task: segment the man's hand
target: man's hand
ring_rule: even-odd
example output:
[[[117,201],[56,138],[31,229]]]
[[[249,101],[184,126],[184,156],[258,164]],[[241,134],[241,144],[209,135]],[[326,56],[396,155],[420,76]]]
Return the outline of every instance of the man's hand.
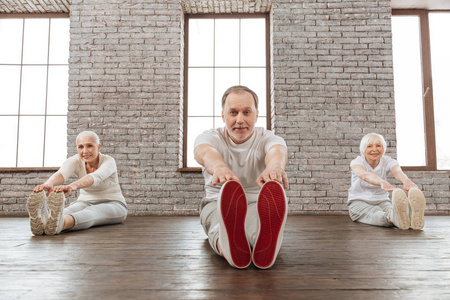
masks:
[[[288,155],[287,150],[283,145],[275,145],[271,146],[265,157],[265,163],[266,167],[264,171],[260,175],[257,179],[257,183],[260,188],[267,182],[272,180],[278,182],[283,185],[286,190],[289,187],[286,173],[284,169],[286,165]]]
[[[212,182],[213,185],[217,185],[219,183],[223,184],[227,181],[232,180],[238,181],[239,183],[239,178],[225,165],[223,166],[217,166],[214,171],[213,175]]]
[[[257,179],[257,183],[259,187],[261,187],[267,182],[273,180],[271,181],[276,181],[283,185],[285,189],[288,189],[289,185],[288,184],[288,179],[285,171],[280,167],[267,167],[261,174]]]
[[[224,161],[223,158],[219,152],[209,144],[201,144],[195,148],[194,153],[196,161],[201,165],[205,167],[207,172],[213,175],[212,182],[213,185],[217,185],[219,183],[223,184],[227,181],[231,180],[240,181],[238,177],[231,171]]]

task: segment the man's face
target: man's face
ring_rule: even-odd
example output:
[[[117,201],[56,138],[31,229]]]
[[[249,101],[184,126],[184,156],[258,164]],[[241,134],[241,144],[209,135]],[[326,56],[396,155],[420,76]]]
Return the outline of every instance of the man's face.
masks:
[[[230,137],[234,143],[239,144],[243,143],[251,137],[253,133],[258,114],[252,94],[246,91],[237,91],[229,94],[226,99],[222,114],[222,118],[226,125],[227,131]]]

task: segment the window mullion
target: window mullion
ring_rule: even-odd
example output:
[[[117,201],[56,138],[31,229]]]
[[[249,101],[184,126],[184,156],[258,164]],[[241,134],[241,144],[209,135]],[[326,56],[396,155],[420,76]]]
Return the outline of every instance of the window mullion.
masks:
[[[266,44],[265,42],[266,48],[266,105],[266,128],[271,131],[272,127],[272,116],[274,113],[274,107],[272,110],[272,97],[271,93],[272,89],[271,88],[272,84],[271,73],[271,63],[270,40],[270,16],[266,14],[265,21],[265,28]]]
[[[19,89],[18,110],[17,129],[16,150],[16,158],[15,167],[18,167],[18,158],[19,146],[20,118],[21,101],[22,81],[23,61],[24,44],[25,26],[25,19],[23,19],[22,32],[22,37],[21,58],[20,68]]]
[[[216,19],[214,19],[213,40],[213,65],[212,69],[213,73],[213,80],[212,95],[213,103],[212,118],[213,128],[216,128],[215,102],[216,79]]]
[[[187,168],[187,143],[188,137],[187,139],[188,131],[188,100],[187,102],[188,94],[188,70],[189,64],[188,60],[189,56],[189,19],[190,19],[188,15],[185,15],[184,32],[184,53],[183,84],[183,127],[182,138],[183,142],[182,149],[183,153],[182,154],[182,162],[181,164],[182,168]]]
[[[434,114],[433,93],[431,63],[430,36],[428,15],[428,11],[422,9],[419,13],[420,21],[422,62],[423,82],[423,94],[424,108],[425,130],[426,150],[427,164],[427,170],[437,170],[436,153],[435,130]]]
[[[51,34],[51,19],[49,19],[48,38],[47,58],[47,62],[46,83],[45,100],[44,121],[44,129],[43,148],[42,167],[46,166],[45,165],[45,160],[46,146],[45,148],[46,143],[47,115],[48,93],[48,89],[49,83],[48,85],[49,75],[49,62],[50,50],[50,46],[51,40],[50,42]]]

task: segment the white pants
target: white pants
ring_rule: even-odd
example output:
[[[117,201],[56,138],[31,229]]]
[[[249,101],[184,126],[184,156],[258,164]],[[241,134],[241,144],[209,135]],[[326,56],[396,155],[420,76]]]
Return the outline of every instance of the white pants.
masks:
[[[101,202],[79,201],[75,201],[68,207],[64,209],[64,215],[71,215],[75,221],[75,226],[70,230],[83,230],[94,226],[123,223],[127,216],[127,209],[124,204],[119,201],[114,201],[106,200]]]
[[[388,217],[392,209],[392,203],[388,200],[376,203],[369,203],[365,201],[359,200],[353,200],[349,205],[349,213],[350,217],[353,221],[376,226],[388,227],[392,227],[393,225],[387,221],[387,217]]]
[[[220,255],[220,254],[217,248],[217,243],[219,236],[219,215],[217,209],[217,201],[213,201],[206,204],[201,208],[200,219],[201,224],[204,230],[208,237],[209,242],[212,248],[216,253]],[[253,202],[247,206],[247,212],[245,222],[245,230],[247,239],[251,247],[253,248],[256,242],[257,238],[257,203]]]

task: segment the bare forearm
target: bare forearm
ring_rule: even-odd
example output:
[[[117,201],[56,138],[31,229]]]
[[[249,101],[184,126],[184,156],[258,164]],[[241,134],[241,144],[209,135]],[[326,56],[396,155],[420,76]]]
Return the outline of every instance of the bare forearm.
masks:
[[[404,185],[407,181],[411,181],[410,180],[404,173],[402,173],[398,174],[396,177],[395,175],[395,179],[399,182],[403,183]]]
[[[406,184],[408,185],[413,184],[412,182],[402,170],[400,166],[397,165],[393,167],[391,171],[397,181],[403,183],[404,185]]]
[[[288,155],[287,150],[284,146],[278,145],[273,145],[266,154],[265,161],[266,168],[257,179],[257,184],[261,187],[267,182],[273,180],[278,182],[283,185],[286,190],[289,187],[287,175],[285,171],[287,160]]]
[[[207,172],[211,174],[214,174],[215,170],[219,167],[226,167],[228,168],[222,157],[219,152],[215,149],[211,147],[212,148],[209,148],[205,151],[203,156],[199,157],[198,162],[205,167]]]
[[[361,176],[359,176],[362,180],[371,184],[381,186],[381,185],[384,180],[379,177],[376,175],[372,173],[368,172],[361,174]]]
[[[401,169],[400,166],[397,165],[392,168],[392,170],[391,170],[396,180],[402,183],[404,191],[407,192],[412,188],[416,186],[407,176]]]
[[[266,168],[273,168],[277,167],[282,169],[284,170],[286,166],[287,160],[287,152],[286,148],[282,147],[271,147],[266,155],[265,160]]]
[[[209,145],[201,145],[196,148],[194,152],[196,161],[203,166],[204,166],[207,172],[212,175],[212,184],[216,185],[219,183],[224,183],[229,180],[239,181],[239,179],[228,167],[220,153],[216,149]]]

